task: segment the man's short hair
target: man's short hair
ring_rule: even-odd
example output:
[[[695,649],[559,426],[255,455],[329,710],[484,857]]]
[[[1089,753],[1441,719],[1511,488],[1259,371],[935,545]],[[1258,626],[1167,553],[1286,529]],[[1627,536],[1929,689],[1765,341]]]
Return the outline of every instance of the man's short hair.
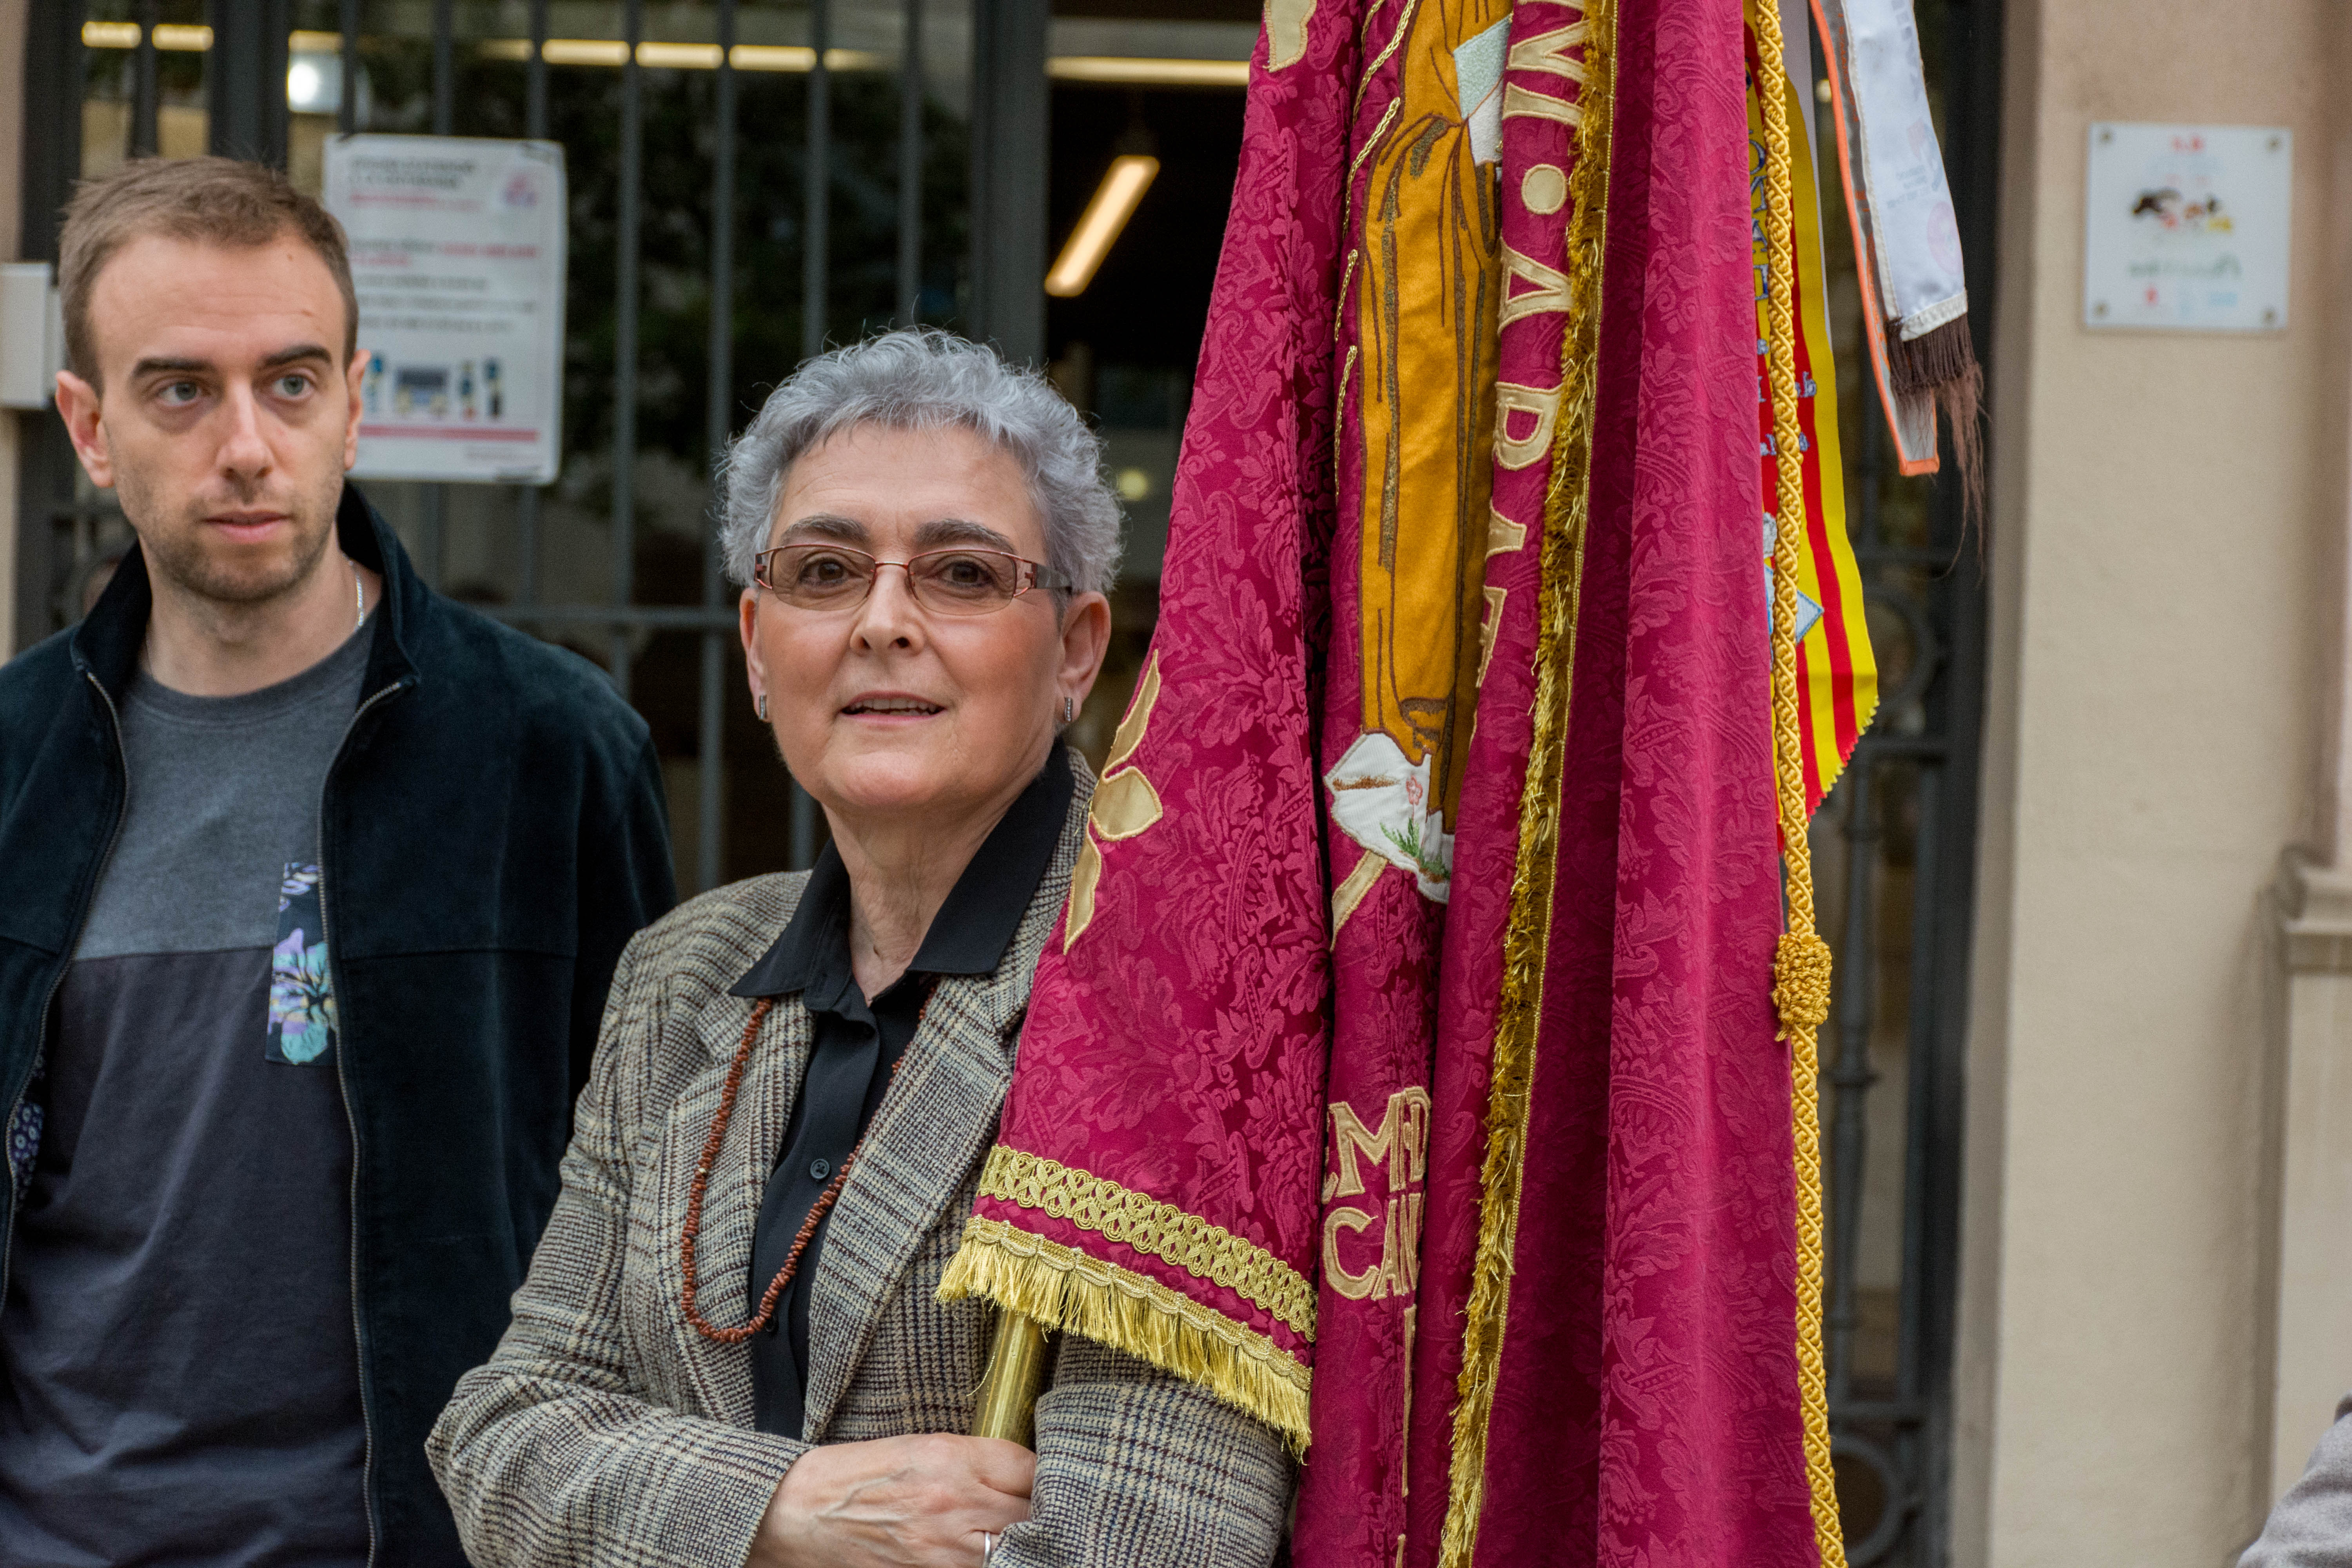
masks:
[[[60,238],[60,290],[68,367],[96,388],[100,381],[89,307],[90,294],[104,266],[126,243],[150,235],[235,248],[259,248],[290,231],[309,245],[327,267],[337,285],[346,310],[342,361],[347,366],[356,350],[357,307],[343,229],[319,202],[295,188],[284,174],[257,163],[215,156],[180,159],[142,158],[127,162],[107,174],[79,184],[66,210]]]

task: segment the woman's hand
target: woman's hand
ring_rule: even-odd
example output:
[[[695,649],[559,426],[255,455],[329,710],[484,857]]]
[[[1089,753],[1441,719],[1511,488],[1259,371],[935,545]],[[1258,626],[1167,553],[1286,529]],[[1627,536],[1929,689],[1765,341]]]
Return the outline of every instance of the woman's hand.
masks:
[[[991,1438],[929,1435],[817,1447],[795,1460],[768,1505],[746,1568],[981,1568],[984,1536],[1001,1536],[1010,1524],[1027,1520],[1035,1456],[1019,1444]]]

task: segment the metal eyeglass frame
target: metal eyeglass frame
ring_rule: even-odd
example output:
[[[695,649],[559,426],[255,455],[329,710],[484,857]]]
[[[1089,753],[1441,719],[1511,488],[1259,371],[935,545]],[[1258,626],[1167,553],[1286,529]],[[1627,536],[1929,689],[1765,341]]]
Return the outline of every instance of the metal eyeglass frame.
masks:
[[[1007,552],[982,546],[959,546],[920,552],[903,562],[886,561],[852,547],[826,542],[793,543],[771,547],[755,554],[752,577],[755,584],[797,610],[810,607],[797,605],[771,580],[770,561],[789,550],[819,550],[866,562],[866,593],[828,610],[845,610],[860,606],[869,598],[881,569],[894,566],[907,573],[910,599],[928,612],[957,617],[971,617],[994,614],[1036,588],[1069,592],[1075,585],[1067,574]],[[916,585],[915,565],[938,556],[992,556],[1015,564],[1017,587],[1003,600],[977,608],[943,607],[926,601]]]

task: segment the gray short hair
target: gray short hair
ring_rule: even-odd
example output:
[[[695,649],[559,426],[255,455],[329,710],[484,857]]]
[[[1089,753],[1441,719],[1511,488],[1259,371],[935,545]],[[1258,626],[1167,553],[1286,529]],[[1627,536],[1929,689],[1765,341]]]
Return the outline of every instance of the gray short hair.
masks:
[[[721,467],[720,537],[727,572],[738,584],[749,585],[793,463],[831,437],[868,423],[902,430],[967,428],[1013,457],[1023,469],[1044,526],[1047,563],[1069,575],[1078,592],[1108,592],[1119,555],[1119,506],[1104,475],[1100,439],[1041,374],[1009,364],[991,349],[935,328],[897,330],[807,361],[773,392],[746,431],[730,445]]]

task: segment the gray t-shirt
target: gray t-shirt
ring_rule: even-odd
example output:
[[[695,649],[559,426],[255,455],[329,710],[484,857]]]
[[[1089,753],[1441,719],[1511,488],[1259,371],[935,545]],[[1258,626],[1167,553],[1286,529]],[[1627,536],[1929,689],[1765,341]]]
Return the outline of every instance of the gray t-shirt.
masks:
[[[195,699],[138,678],[120,705],[130,776],[127,811],[52,1014],[45,1061],[28,1100],[42,1111],[19,1210],[0,1333],[0,1552],[8,1563],[362,1564],[367,1554],[363,1430],[351,1276],[351,1135],[338,1078],[319,882],[319,809],[326,772],[355,710],[371,637],[362,631],[318,665],[282,684],[231,699]]]

